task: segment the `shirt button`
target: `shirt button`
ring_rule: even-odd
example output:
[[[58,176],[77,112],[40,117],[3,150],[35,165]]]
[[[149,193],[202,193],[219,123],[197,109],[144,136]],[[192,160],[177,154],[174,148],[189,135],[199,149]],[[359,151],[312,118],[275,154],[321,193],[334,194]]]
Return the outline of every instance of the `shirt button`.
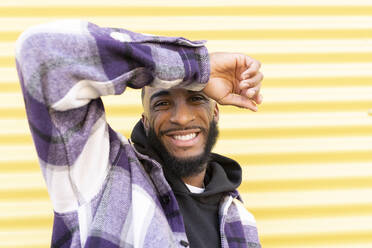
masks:
[[[187,247],[189,246],[189,243],[187,241],[181,240],[180,243],[182,246]]]
[[[167,205],[170,201],[170,196],[168,195],[163,195],[161,198],[162,203],[165,205]]]

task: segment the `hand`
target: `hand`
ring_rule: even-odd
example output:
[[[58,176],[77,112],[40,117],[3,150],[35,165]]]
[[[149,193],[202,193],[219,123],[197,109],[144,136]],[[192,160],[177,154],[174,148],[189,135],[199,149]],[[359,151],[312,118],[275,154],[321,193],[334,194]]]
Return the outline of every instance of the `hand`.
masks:
[[[246,55],[237,53],[212,53],[210,56],[210,63],[211,69],[209,81],[203,91],[208,96],[213,99],[218,103],[222,105],[233,105],[238,107],[247,108],[253,111],[257,111],[257,107],[256,104],[260,104],[262,101],[262,95],[260,94],[261,82],[263,79],[263,74],[259,70],[261,65],[260,62]]]

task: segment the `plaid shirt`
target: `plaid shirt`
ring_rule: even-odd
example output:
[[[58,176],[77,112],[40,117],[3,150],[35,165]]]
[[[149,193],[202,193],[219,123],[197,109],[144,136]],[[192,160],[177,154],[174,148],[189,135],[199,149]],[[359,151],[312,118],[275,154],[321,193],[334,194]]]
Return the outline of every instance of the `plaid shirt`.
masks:
[[[127,86],[134,88],[141,88],[146,85],[167,88],[176,86],[192,90],[202,90],[209,78],[209,54],[201,41],[192,42],[184,38],[151,36],[115,28],[102,28],[90,23],[77,20],[65,20],[32,27],[22,34],[17,41],[16,50],[17,69],[22,88],[29,123],[41,167],[54,208],[54,223],[52,239],[52,247],[187,247],[188,243],[182,217],[175,197],[163,174],[161,166],[150,158],[137,152],[127,139],[111,129],[106,121],[103,103],[99,96],[123,93]],[[221,239],[222,247],[260,247],[254,217],[244,208],[236,191],[224,197],[219,210]]]

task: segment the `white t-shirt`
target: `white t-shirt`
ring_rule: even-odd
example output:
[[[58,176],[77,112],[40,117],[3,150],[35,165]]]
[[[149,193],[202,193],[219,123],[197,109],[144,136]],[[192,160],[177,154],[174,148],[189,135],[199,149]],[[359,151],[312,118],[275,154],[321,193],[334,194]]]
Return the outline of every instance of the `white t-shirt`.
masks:
[[[204,192],[205,190],[205,188],[201,188],[190,185],[185,183],[185,184],[192,194],[193,193],[199,194]]]

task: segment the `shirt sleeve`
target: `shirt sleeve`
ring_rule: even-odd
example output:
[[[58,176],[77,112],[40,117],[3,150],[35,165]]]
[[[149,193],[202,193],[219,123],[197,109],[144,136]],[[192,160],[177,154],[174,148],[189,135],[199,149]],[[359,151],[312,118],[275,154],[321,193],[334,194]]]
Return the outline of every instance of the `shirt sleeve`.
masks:
[[[165,37],[141,34],[118,28],[103,28],[88,22],[77,20],[63,20],[29,28],[18,39],[16,45],[16,65],[23,93],[28,121],[36,148],[40,163],[55,209],[60,212],[75,210],[79,204],[92,198],[97,192],[105,177],[110,166],[109,156],[110,152],[109,130],[105,117],[104,108],[100,96],[124,93],[126,87],[141,88],[147,85],[164,88],[181,87],[193,90],[201,90],[209,79],[209,57],[203,41],[190,41],[181,37]]]

